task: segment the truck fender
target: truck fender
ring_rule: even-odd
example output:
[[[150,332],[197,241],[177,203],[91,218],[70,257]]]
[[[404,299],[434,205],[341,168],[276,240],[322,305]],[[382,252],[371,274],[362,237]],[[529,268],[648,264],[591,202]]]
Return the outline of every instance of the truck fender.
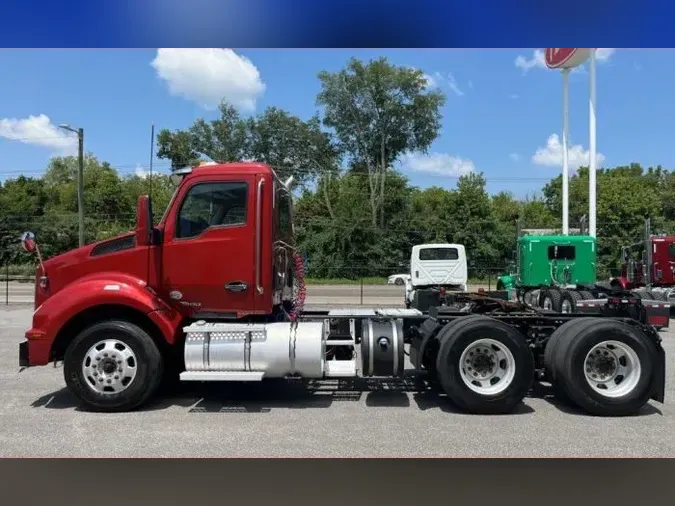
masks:
[[[515,286],[514,277],[510,275],[506,275],[497,277],[497,290],[512,290]]]
[[[181,322],[180,315],[148,289],[144,281],[132,276],[116,273],[98,273],[82,279],[64,288],[49,298],[34,312],[32,329],[26,333],[29,340],[40,341],[41,356],[39,362],[47,363],[50,355],[45,351],[50,350],[58,333],[71,319],[84,311],[95,307],[108,305],[125,306],[144,314],[155,323],[168,343],[172,344]]]
[[[422,360],[427,347],[431,339],[436,337],[437,334],[441,327],[440,323],[436,320],[432,318],[428,318],[419,328],[418,335],[412,340],[410,348],[410,360],[415,369],[420,370],[422,367]]]

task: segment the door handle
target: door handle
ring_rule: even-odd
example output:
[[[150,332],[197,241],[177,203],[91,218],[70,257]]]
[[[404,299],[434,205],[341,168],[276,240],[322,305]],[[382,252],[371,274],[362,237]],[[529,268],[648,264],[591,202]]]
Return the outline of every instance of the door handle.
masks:
[[[234,281],[236,282],[231,282],[225,285],[225,289],[231,292],[242,292],[248,289],[248,284],[242,281]]]

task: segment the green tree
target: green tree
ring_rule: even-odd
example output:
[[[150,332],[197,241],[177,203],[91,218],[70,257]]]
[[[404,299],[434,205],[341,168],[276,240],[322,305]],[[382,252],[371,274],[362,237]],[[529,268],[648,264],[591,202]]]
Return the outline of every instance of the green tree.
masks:
[[[368,182],[370,217],[372,225],[384,227],[385,217],[383,210],[387,189],[386,184],[387,174],[402,154],[411,151],[426,151],[440,133],[441,109],[445,102],[445,96],[439,91],[426,91],[427,82],[420,70],[394,66],[385,57],[365,63],[353,58],[343,70],[333,73],[323,71],[318,75],[322,88],[316,100],[324,110],[323,124],[335,130],[341,151],[347,154],[352,166],[364,170],[368,175]]]
[[[269,164],[282,179],[292,175],[298,184],[303,185],[322,172],[337,169],[338,154],[328,133],[322,131],[318,117],[305,121],[279,108],[270,107],[257,116],[245,119],[230,105],[223,103],[220,107],[220,118],[208,122],[201,118],[185,131],[170,132],[162,129],[158,136],[158,157],[171,159],[172,168],[182,167],[188,164],[196,164],[201,155],[220,162],[231,162],[249,159]]]

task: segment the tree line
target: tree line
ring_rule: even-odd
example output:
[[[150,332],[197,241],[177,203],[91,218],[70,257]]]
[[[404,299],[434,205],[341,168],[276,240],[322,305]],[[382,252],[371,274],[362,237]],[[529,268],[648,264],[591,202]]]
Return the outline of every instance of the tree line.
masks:
[[[469,173],[447,185],[422,189],[413,186],[394,164],[408,153],[425,153],[440,134],[444,93],[429,88],[421,70],[395,66],[383,58],[367,62],[352,59],[341,71],[319,73],[320,91],[316,97],[317,113],[307,121],[277,107],[270,107],[255,116],[243,117],[225,101],[216,120],[199,119],[182,131],[161,130],[157,136],[157,155],[175,169],[204,160],[228,161],[253,160],[269,163],[282,178],[293,176],[298,188],[295,205],[295,219],[300,251],[308,258],[308,275],[317,278],[350,278],[367,275],[385,276],[406,268],[412,245],[425,242],[453,242],[465,244],[474,272],[503,268],[514,256],[517,218],[524,228],[559,228],[560,224],[562,177],[558,176],[543,186],[539,194],[521,199],[506,191],[489,195],[483,173]],[[18,235],[28,228],[37,234],[45,257],[77,247],[77,158],[54,157],[41,177],[21,177],[5,180],[0,187],[0,262],[15,265],[26,263],[27,258],[18,247]],[[655,231],[675,233],[675,174],[660,167],[643,168],[639,164],[598,170],[597,214],[600,275],[604,276],[617,267],[620,245],[640,240],[644,217],[650,215]],[[123,175],[107,163],[88,153],[85,159],[84,188],[86,239],[89,243],[132,229],[137,196],[151,192],[156,216],[159,220],[174,190],[167,172],[151,175]],[[570,222],[573,227],[588,211],[588,170],[582,166],[570,179]]]

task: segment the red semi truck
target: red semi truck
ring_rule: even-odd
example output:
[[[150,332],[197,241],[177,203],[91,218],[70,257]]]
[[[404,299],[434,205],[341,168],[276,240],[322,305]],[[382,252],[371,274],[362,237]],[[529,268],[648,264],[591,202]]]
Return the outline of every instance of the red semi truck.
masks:
[[[621,272],[619,276],[611,280],[613,285],[632,292],[643,299],[650,299],[670,302],[672,308],[675,302],[675,236],[669,235],[652,235],[650,219],[646,218],[645,223],[644,240],[621,248]]]
[[[664,402],[665,358],[658,332],[651,326],[625,315],[625,304],[633,305],[619,296],[610,298],[597,314],[562,314],[480,294],[458,293],[453,305],[433,307],[424,312],[410,308],[304,310],[304,265],[295,245],[290,181],[282,182],[269,166],[258,163],[228,163],[176,170],[177,188],[160,222],[154,226],[149,196],[139,197],[135,232],[92,244],[43,261],[38,254],[33,322],[19,348],[19,364],[25,368],[62,360],[66,385],[88,410],[127,411],[146,405],[164,378],[178,378],[183,381],[263,381],[269,378],[403,377],[407,359],[429,389],[432,384],[468,413],[510,413],[530,391],[535,381],[551,382],[558,393],[591,414],[619,416],[634,413],[650,400]],[[38,247],[29,233],[23,246],[32,252]]]

